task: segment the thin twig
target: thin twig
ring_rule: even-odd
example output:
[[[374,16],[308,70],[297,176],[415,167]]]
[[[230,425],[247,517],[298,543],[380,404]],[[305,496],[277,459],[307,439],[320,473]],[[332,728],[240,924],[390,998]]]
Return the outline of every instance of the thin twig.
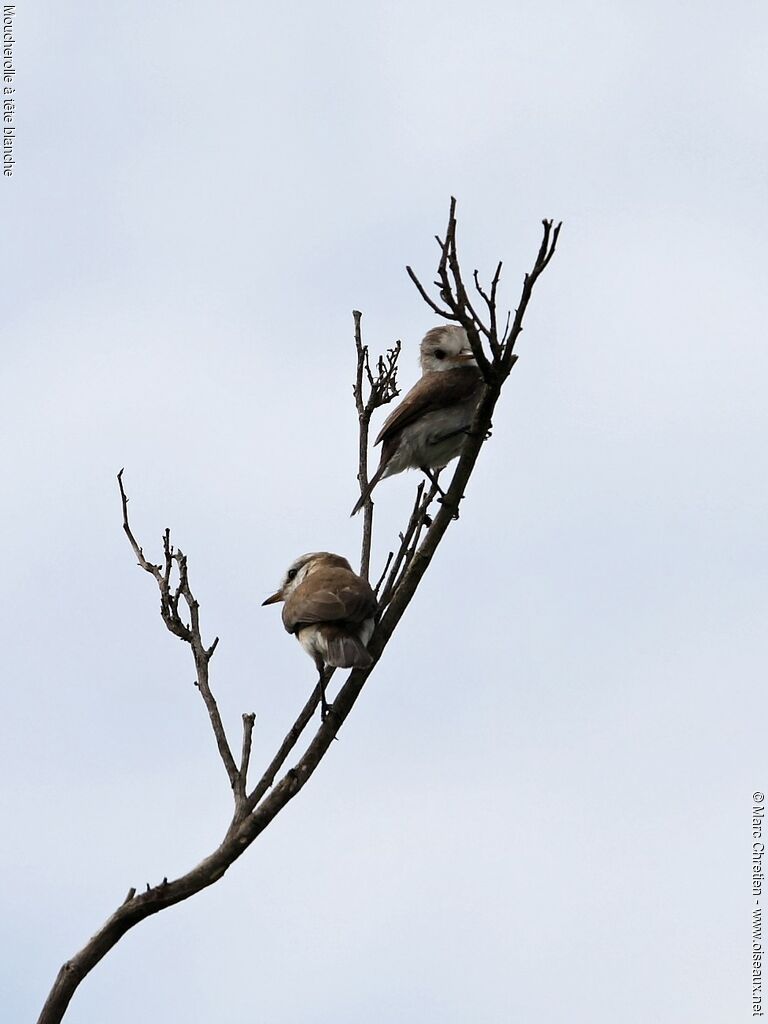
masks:
[[[456,211],[456,199],[451,197],[448,223],[445,241],[442,245],[442,252],[438,273],[441,284],[441,296],[453,311],[458,321],[467,333],[471,348],[476,361],[486,383],[492,382],[493,377],[490,363],[483,348],[481,335],[490,338],[490,331],[480,319],[471,304],[462,280],[457,250],[456,234],[457,230]],[[449,269],[453,279],[453,288],[448,273]]]
[[[238,773],[237,788],[237,799],[239,804],[244,804],[246,792],[248,770],[250,762],[252,743],[252,736],[255,720],[255,713],[246,713],[242,714],[243,729],[242,748],[240,765]]]
[[[374,505],[368,489],[368,447],[371,417],[375,410],[390,403],[399,393],[397,382],[397,370],[401,345],[400,340],[377,360],[375,377],[371,371],[368,346],[363,344],[361,326],[362,314],[355,309],[353,313],[356,356],[356,374],[353,392],[358,418],[358,478],[361,496],[367,495],[363,508],[363,518],[360,575],[367,580],[369,576],[372,538],[373,513]],[[368,381],[369,393],[366,400],[364,393],[364,378]]]
[[[478,271],[474,270],[473,275],[475,286],[488,308],[490,320],[489,343],[494,359],[498,358],[501,354],[501,345],[498,335],[496,295],[502,269],[502,262],[499,260],[491,285],[490,295],[487,294],[480,284]]]
[[[422,497],[426,485],[426,481],[421,481],[418,485],[415,498],[408,522],[403,532],[399,533],[400,544],[395,554],[389,576],[382,592],[378,599],[380,612],[386,606],[392,591],[408,546],[420,514],[420,509]]]
[[[147,560],[144,555],[143,550],[138,544],[133,534],[129,524],[128,513],[128,498],[124,489],[122,478],[124,471],[122,467],[117,476],[121,497],[123,520],[123,528],[138,560],[139,565],[148,572],[150,572],[160,583],[160,566],[152,563]]]
[[[384,568],[374,589],[374,593],[378,599],[379,592],[386,576],[390,565],[395,554],[390,550],[387,557]]]
[[[406,266],[406,271],[419,292],[422,298],[438,316],[448,320],[456,321],[457,317],[449,310],[445,310],[439,307],[431,298],[413,270],[410,266]]]
[[[544,228],[542,240],[534,266],[530,272],[525,275],[520,300],[510,329],[509,324],[509,317],[502,340],[502,350],[501,363],[505,370],[510,370],[513,364],[513,351],[515,343],[523,328],[523,319],[535,284],[539,276],[547,266],[555,253],[561,228],[562,222],[553,227],[553,221],[545,219],[542,223]]]
[[[422,528],[427,525],[428,515],[428,508],[436,496],[438,489],[434,483],[425,494],[426,482],[422,481],[418,486],[414,503],[405,531],[399,535],[400,545],[394,557],[389,577],[379,598],[379,607],[380,611],[386,607],[398,585],[407,567],[408,555],[415,535],[420,534]]]
[[[312,718],[321,701],[321,687],[318,683],[282,743],[280,747],[252,792],[248,794],[243,808],[246,813],[252,811],[273,784],[275,777],[285,762],[288,756]],[[330,670],[327,676],[326,685],[332,676],[334,670]]]
[[[368,476],[367,460],[370,417],[363,393],[363,372],[366,371],[372,394],[374,385],[369,363],[367,346],[362,343],[361,325],[362,313],[354,309],[353,313],[357,366],[354,394],[358,417],[359,438],[358,455],[359,464],[358,477],[361,495],[366,493],[369,481]],[[369,574],[372,537],[373,511],[373,503],[369,493],[363,507],[363,520],[360,571],[361,576],[367,580]]]

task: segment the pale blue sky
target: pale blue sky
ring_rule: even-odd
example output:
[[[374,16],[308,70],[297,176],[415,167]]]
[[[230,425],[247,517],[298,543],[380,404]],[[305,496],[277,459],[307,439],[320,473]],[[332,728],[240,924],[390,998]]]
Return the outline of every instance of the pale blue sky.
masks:
[[[749,1018],[751,792],[768,787],[765,733],[766,505],[766,52],[768,20],[763,4],[566,2],[204,4],[193,0],[118,7],[46,2],[16,6],[17,174],[0,183],[3,222],[2,583],[4,691],[0,731],[3,1021],[34,1021],[57,970],[134,886],[185,871],[219,842],[230,801],[186,650],[163,630],[151,581],[138,571],[121,531],[115,472],[124,465],[135,529],[150,555],[168,524],[189,557],[207,636],[221,635],[211,680],[235,736],[241,711],[256,710],[255,766],[268,758],[315,680],[311,663],[261,602],[297,553],[325,547],[357,558],[359,523],[347,517],[355,497],[352,308],[363,309],[366,338],[376,348],[403,338],[402,385],[414,383],[418,340],[434,321],[405,276],[407,262],[429,280],[450,194],[458,196],[464,265],[489,270],[503,257],[510,304],[538,246],[542,216],[564,220],[560,251],[534,295],[516,366],[458,521],[341,737],[309,786],[219,885],[134,930],[77,991],[66,1024],[259,1021],[268,1024],[510,1024],[720,1024]],[[417,478],[404,474],[379,488],[377,566],[403,522]]]

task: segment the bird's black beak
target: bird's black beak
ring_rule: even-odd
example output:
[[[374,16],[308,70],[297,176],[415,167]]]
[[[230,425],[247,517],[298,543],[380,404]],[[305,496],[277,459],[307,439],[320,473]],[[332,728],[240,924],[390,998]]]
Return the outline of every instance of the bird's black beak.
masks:
[[[282,591],[278,591],[272,595],[262,602],[262,606],[270,605],[278,602],[283,600]]]

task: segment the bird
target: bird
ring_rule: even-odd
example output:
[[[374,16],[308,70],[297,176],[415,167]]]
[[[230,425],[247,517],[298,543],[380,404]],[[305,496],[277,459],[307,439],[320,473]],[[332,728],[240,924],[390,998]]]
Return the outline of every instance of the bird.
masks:
[[[380,480],[412,468],[421,469],[438,488],[436,475],[432,471],[438,471],[459,455],[484,389],[483,378],[471,349],[466,331],[461,326],[439,326],[428,331],[420,344],[420,362],[422,376],[385,421],[374,444],[383,444],[379,466],[352,511],[353,516],[361,509]]]
[[[263,606],[283,601],[282,620],[286,631],[295,635],[302,647],[313,659],[319,674],[321,693],[321,717],[323,722],[331,709],[326,699],[327,668],[367,668],[374,662],[367,645],[373,633],[377,608],[376,598],[368,582],[353,571],[348,561],[340,555],[325,551],[303,554],[290,565],[279,589],[263,602]]]

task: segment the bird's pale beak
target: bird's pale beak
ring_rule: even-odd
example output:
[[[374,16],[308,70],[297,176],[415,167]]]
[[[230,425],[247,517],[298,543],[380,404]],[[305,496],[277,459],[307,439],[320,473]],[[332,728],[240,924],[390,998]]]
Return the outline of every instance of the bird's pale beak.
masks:
[[[283,596],[282,591],[278,591],[272,595],[262,602],[262,606],[270,605],[278,602],[283,600]]]
[[[457,362],[463,362],[474,361],[474,354],[470,351],[461,351],[454,357]]]

